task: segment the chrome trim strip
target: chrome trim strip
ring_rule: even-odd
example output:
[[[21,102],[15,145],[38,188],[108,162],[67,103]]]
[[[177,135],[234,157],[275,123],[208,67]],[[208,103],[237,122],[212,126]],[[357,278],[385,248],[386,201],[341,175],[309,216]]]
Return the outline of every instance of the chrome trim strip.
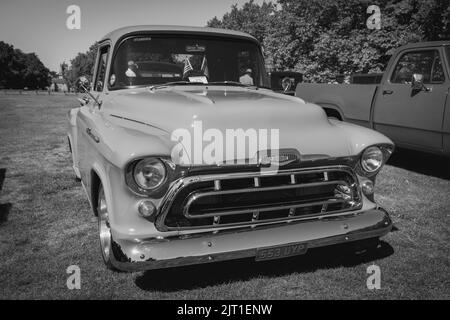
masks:
[[[86,132],[90,138],[91,138],[97,143],[101,142],[100,141],[99,137],[95,135],[92,133],[92,129],[90,128],[86,128]]]
[[[144,122],[134,119],[125,117],[120,115],[112,114],[109,115],[111,116],[120,119],[128,121],[133,122],[147,126],[160,130],[166,133],[170,133],[169,132],[157,126]]]
[[[319,220],[325,218],[335,218],[347,216],[357,214],[350,210],[358,210],[359,208],[353,209],[345,209],[337,211],[329,212],[325,214],[321,213],[309,215],[305,215],[296,217],[269,219],[263,220],[259,220],[255,223],[250,221],[246,222],[241,222],[218,225],[217,226],[211,225],[202,226],[184,227],[181,229],[168,227],[168,231],[187,231],[198,230],[199,233],[203,233],[205,230],[214,229],[214,231],[235,230],[257,227],[268,227],[277,225],[281,225],[305,221],[308,220]]]
[[[218,195],[246,193],[269,191],[276,190],[280,190],[297,189],[304,188],[337,184],[344,184],[350,187],[346,181],[340,180],[333,180],[335,181],[323,182],[319,182],[302,184],[290,185],[285,185],[269,187],[246,188],[229,190],[217,191],[198,191],[191,193],[188,197],[185,205],[183,209],[183,215],[187,218],[195,218],[208,217],[212,215],[203,214],[201,215],[190,214],[189,210],[193,202],[205,197]],[[253,212],[255,210],[265,211],[278,210],[276,206],[271,209],[268,204],[267,207],[257,207],[253,208]],[[244,213],[249,211],[247,210],[235,210],[234,213],[229,213],[231,214]],[[220,212],[213,215],[227,215],[224,213],[220,213]],[[269,208],[268,210],[261,208]],[[309,204],[313,205],[311,201]],[[306,203],[305,206],[309,206]]]
[[[219,216],[224,216],[240,214],[249,213],[256,212],[254,211],[263,212],[287,209],[294,208],[294,209],[298,208],[314,206],[341,203],[345,203],[348,201],[335,199],[331,199],[329,200],[312,202],[296,204],[289,203],[287,204],[274,206],[260,207],[255,207],[248,209],[231,210],[223,211],[219,211],[212,213],[197,215],[191,215],[187,213],[185,215],[186,218],[193,219],[198,219]],[[264,220],[264,221],[277,220],[281,221],[288,218],[287,217],[280,217],[282,218]],[[354,208],[346,208],[345,211],[351,210]],[[312,216],[312,215],[305,215],[301,217]],[[337,210],[332,212],[343,211],[341,210]]]
[[[221,180],[214,180],[214,190],[218,191],[221,190]]]
[[[290,183],[293,184],[297,184],[296,179],[296,178],[295,174],[291,174],[290,177]]]

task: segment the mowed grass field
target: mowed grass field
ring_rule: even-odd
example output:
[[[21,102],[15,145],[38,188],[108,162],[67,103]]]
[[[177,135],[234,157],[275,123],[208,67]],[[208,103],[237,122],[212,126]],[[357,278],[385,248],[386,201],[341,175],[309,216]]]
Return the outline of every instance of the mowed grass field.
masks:
[[[448,159],[406,151],[398,151],[379,176],[377,183],[377,201],[390,211],[395,227],[394,231],[385,237],[379,248],[373,253],[356,255],[346,254],[334,248],[311,250],[304,256],[269,262],[257,263],[249,259],[229,262],[137,273],[118,273],[107,270],[102,263],[97,237],[96,220],[91,211],[80,183],[74,179],[65,131],[67,111],[78,104],[74,96],[29,94],[25,95],[0,95],[0,299],[51,298],[64,299],[94,298],[153,299],[418,299],[450,299],[449,225],[450,217],[450,164]],[[68,290],[66,284],[67,277],[66,268],[71,265],[78,265],[81,270],[81,290]],[[374,264],[381,268],[381,290],[367,290],[367,267]]]

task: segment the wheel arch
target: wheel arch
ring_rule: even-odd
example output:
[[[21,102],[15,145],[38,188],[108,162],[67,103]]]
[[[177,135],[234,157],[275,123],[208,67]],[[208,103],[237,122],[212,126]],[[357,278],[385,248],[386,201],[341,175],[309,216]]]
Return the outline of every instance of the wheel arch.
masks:
[[[94,164],[90,172],[90,178],[89,176],[90,182],[89,195],[92,209],[95,216],[99,215],[98,214],[97,209],[98,196],[100,185],[102,185],[104,190],[107,203],[110,204],[111,202],[110,194],[110,190],[106,173],[100,165]]]

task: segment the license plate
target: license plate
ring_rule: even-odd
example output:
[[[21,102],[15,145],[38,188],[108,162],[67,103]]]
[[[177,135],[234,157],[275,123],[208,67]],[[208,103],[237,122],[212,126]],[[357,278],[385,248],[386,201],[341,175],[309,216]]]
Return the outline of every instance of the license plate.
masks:
[[[297,243],[295,244],[291,244],[271,247],[261,248],[257,249],[255,260],[260,261],[276,259],[304,254],[307,250],[306,244],[301,244]]]

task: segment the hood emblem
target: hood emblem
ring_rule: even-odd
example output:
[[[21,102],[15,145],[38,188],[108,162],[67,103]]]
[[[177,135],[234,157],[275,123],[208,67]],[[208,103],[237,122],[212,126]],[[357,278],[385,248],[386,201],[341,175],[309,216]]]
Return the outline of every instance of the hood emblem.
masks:
[[[283,166],[291,163],[300,161],[300,153],[295,149],[281,149],[279,150],[267,150],[259,151],[257,155],[258,163],[259,166],[267,166],[274,165]]]

